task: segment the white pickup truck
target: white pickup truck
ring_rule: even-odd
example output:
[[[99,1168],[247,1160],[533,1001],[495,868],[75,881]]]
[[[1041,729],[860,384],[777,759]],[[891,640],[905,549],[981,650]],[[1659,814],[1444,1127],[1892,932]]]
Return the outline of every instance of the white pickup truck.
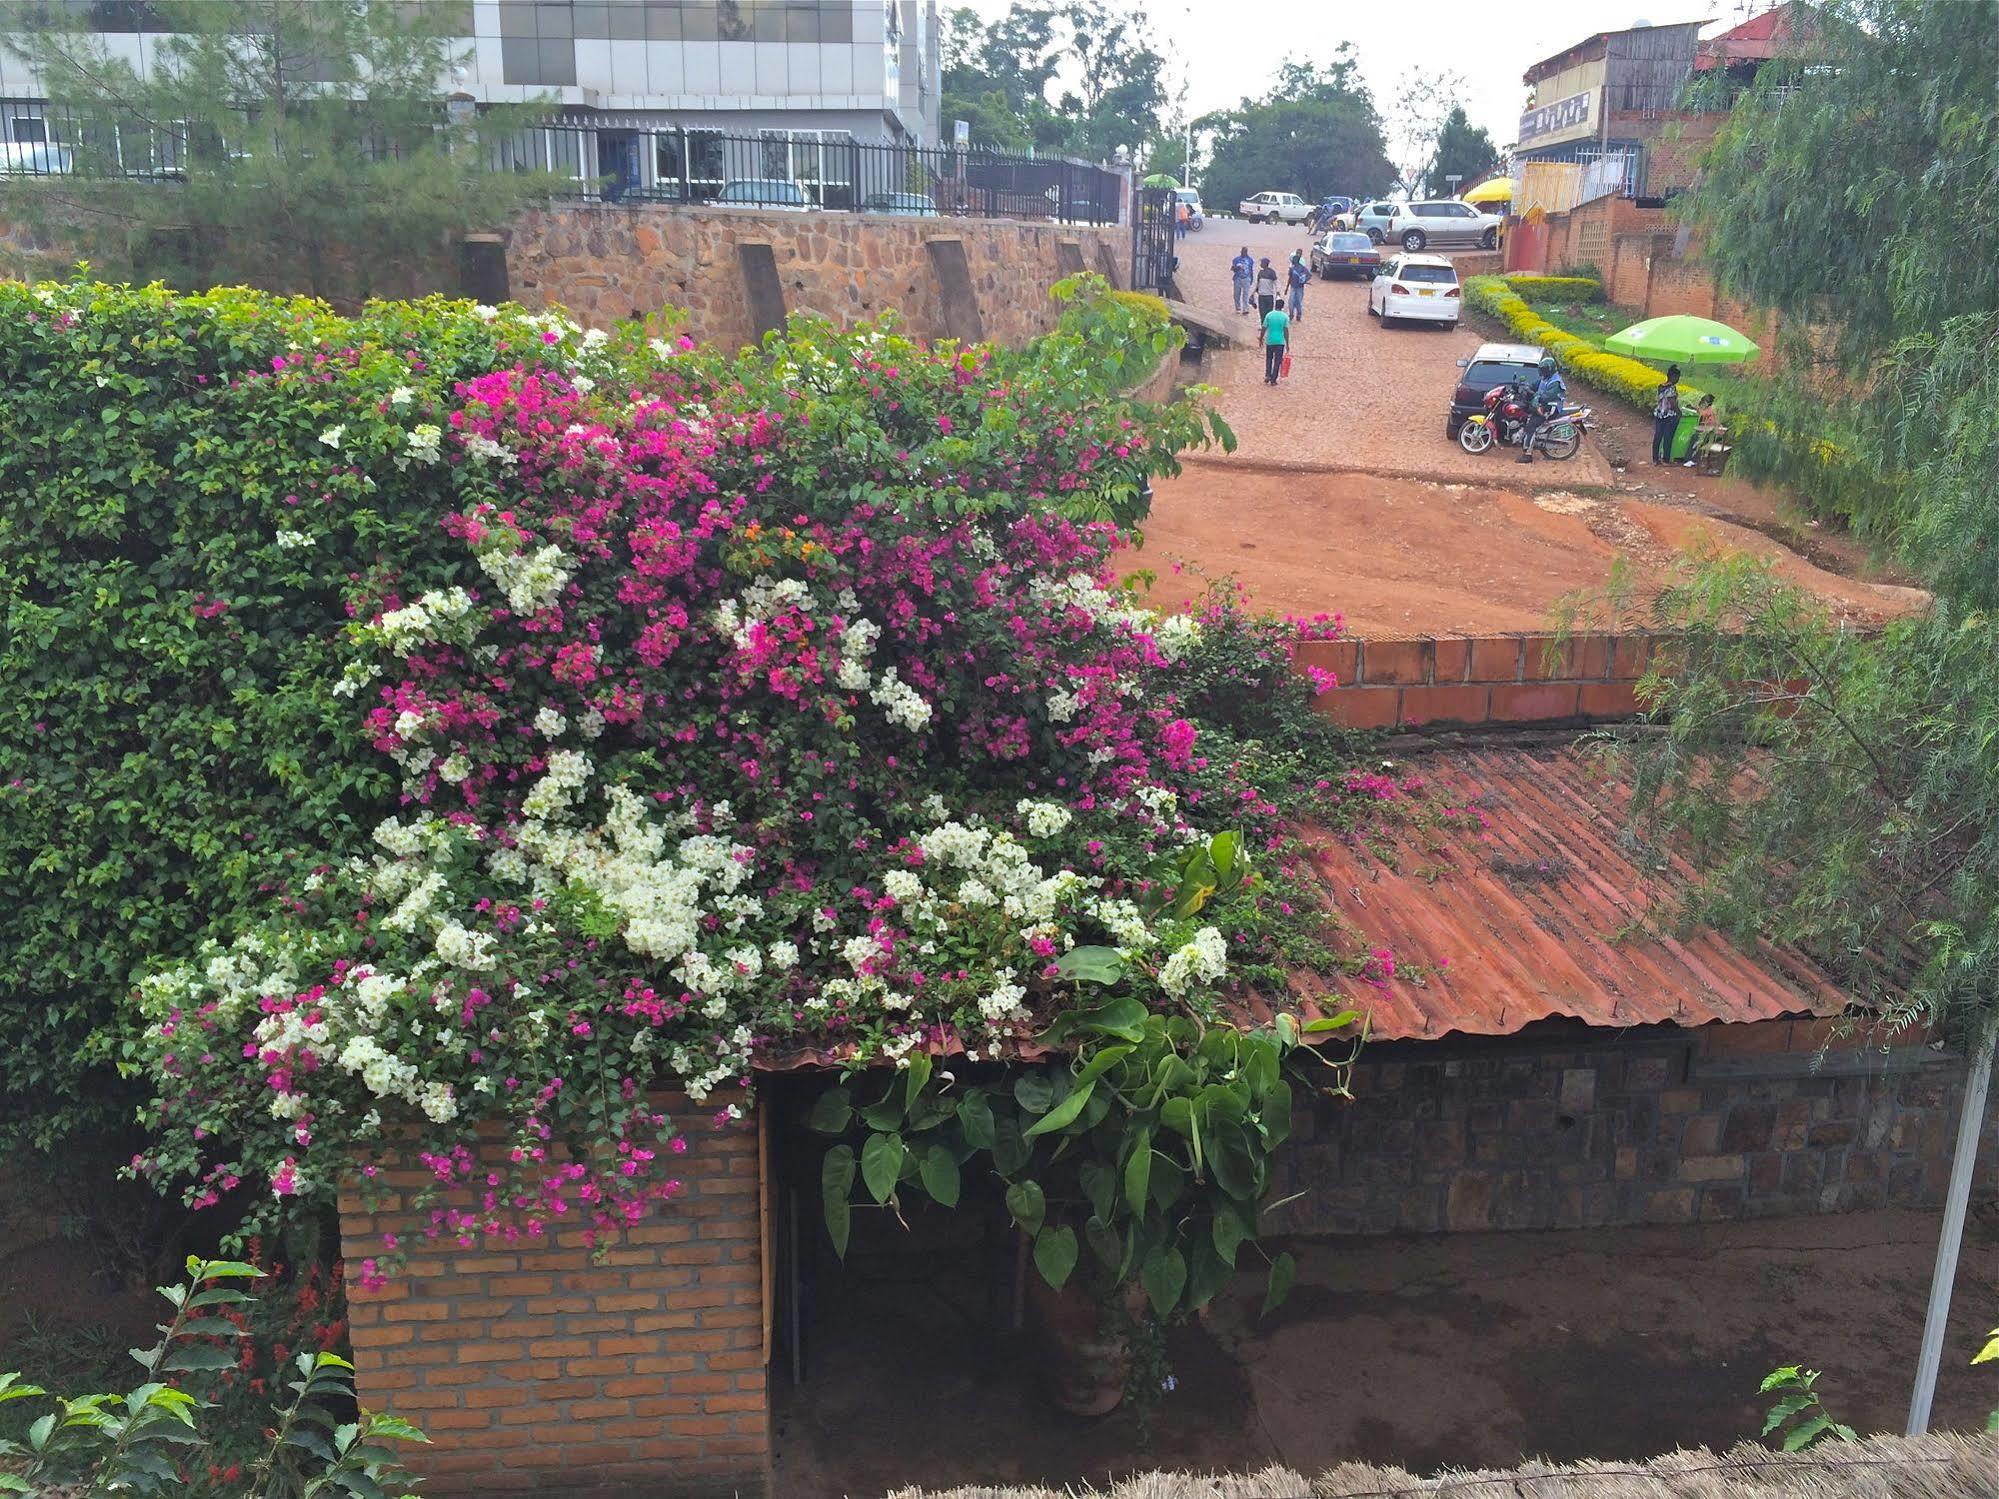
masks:
[[[1252,222],[1283,222],[1295,224],[1304,222],[1312,212],[1312,206],[1297,194],[1267,190],[1240,202],[1238,211],[1241,217]]]

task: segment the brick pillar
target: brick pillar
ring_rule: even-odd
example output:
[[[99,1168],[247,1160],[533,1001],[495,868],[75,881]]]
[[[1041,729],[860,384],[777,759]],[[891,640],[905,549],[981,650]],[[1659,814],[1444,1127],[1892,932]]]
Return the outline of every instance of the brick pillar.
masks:
[[[358,1398],[371,1409],[389,1409],[423,1427],[432,1445],[411,1449],[411,1466],[429,1478],[426,1494],[481,1494],[532,1490],[554,1497],[638,1492],[661,1499],[765,1495],[770,1485],[758,1141],[753,1121],[714,1130],[709,1116],[678,1098],[662,1101],[691,1142],[677,1164],[686,1191],[612,1245],[598,1263],[576,1229],[558,1230],[536,1245],[463,1247],[423,1238],[429,1215],[408,1205],[429,1174],[420,1168],[385,1171],[388,1199],[371,1212],[350,1185],[339,1201],[343,1251],[353,1263],[378,1251],[384,1233],[395,1232],[410,1257],[407,1268],[377,1292],[348,1283]]]

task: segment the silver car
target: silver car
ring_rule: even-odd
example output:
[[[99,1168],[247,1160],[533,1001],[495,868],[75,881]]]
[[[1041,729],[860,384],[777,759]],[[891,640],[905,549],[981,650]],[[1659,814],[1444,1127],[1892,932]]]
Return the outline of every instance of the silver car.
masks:
[[[1338,216],[1336,226],[1366,233],[1372,243],[1379,246],[1386,241],[1395,218],[1403,206],[1383,199],[1359,203],[1350,213]]]
[[[1409,252],[1419,252],[1427,248],[1454,245],[1492,249],[1503,218],[1457,200],[1428,200],[1399,205],[1386,235]]]

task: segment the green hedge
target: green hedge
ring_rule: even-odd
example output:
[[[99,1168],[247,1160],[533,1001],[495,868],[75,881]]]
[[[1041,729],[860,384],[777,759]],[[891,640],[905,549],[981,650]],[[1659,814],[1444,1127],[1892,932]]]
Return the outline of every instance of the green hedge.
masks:
[[[1519,296],[1531,303],[1570,302],[1603,301],[1603,283],[1596,278],[1571,275],[1540,275],[1517,273],[1501,277]]]
[[[1522,342],[1540,345],[1565,370],[1597,390],[1620,398],[1649,416],[1663,375],[1658,369],[1639,361],[1602,351],[1587,340],[1548,322],[1508,285],[1506,277],[1482,276],[1469,279],[1464,286],[1465,299],[1470,306],[1501,321]],[[1704,394],[1698,387],[1681,382],[1682,402],[1690,408]]]
[[[0,1125],[43,1141],[126,1110],[79,1057],[79,1041],[104,1020],[140,965],[189,949],[218,913],[253,906],[270,869],[296,853],[350,848],[398,792],[393,769],[367,748],[354,707],[327,695],[349,590],[396,570],[455,580],[466,553],[439,530],[438,468],[397,464],[387,451],[414,410],[442,407],[455,381],[536,357],[545,330],[515,309],[478,319],[453,303],[382,304],[349,321],[318,304],[232,289],[183,298],[158,287],[0,283],[0,671],[0,862],[9,886],[0,913]]]

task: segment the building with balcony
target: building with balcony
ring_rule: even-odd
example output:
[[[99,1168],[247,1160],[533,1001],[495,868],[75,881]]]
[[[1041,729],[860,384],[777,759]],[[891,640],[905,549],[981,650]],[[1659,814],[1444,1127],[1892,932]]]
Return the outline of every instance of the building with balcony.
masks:
[[[1640,197],[1648,191],[1643,172],[1646,148],[1658,138],[1680,104],[1685,83],[1693,70],[1700,21],[1599,33],[1531,66],[1523,77],[1533,94],[1521,120],[1514,154],[1517,163],[1556,162],[1580,164],[1593,187],[1584,197],[1607,191]]]

